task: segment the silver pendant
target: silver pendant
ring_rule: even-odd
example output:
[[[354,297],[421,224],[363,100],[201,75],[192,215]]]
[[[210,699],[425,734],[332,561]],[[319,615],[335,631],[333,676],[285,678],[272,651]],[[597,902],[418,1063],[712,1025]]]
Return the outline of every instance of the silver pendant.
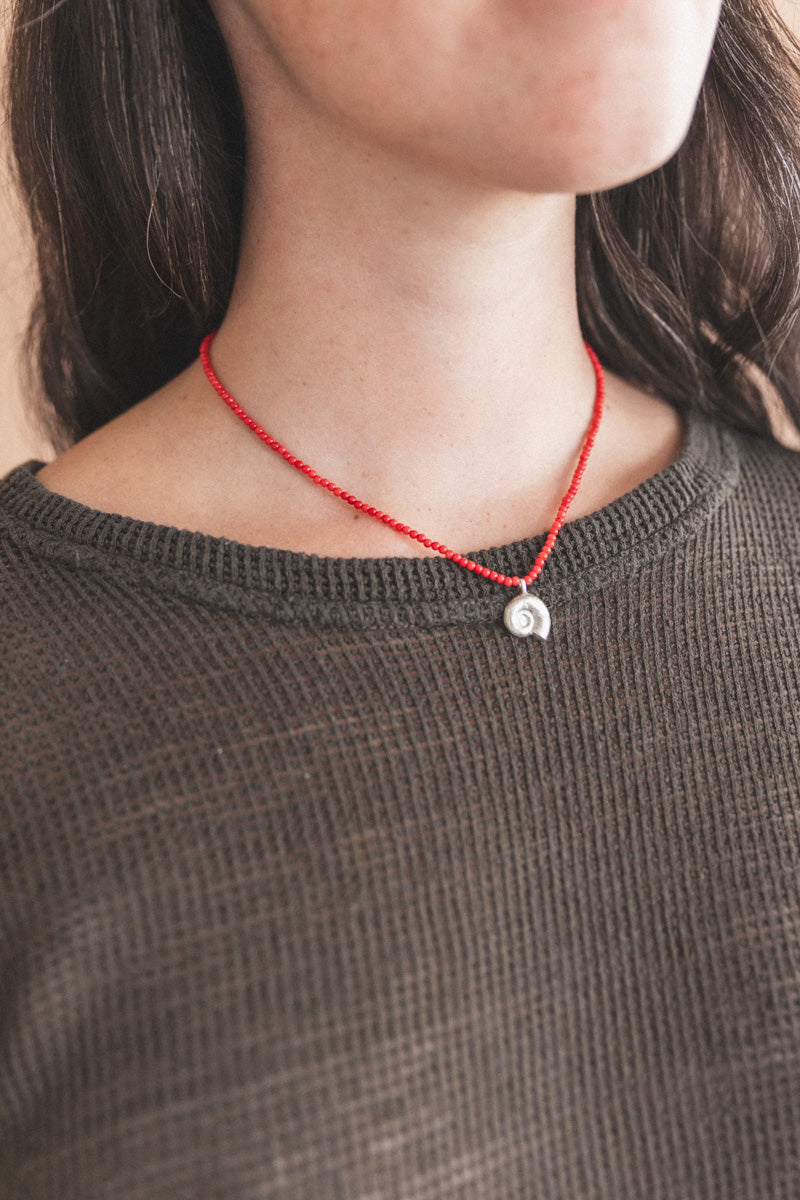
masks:
[[[528,637],[534,634],[542,640],[546,640],[550,632],[551,622],[549,611],[543,601],[538,597],[527,594],[527,589],[523,586],[523,591],[508,603],[504,611],[504,625],[516,637]]]

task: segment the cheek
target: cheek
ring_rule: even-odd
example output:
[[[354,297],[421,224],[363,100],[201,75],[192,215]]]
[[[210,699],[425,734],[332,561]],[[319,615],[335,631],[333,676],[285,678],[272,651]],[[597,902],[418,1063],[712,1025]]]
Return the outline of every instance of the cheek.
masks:
[[[253,52],[263,50],[278,60],[301,92],[310,94],[316,99],[334,98],[340,93],[355,97],[385,90],[390,81],[404,88],[410,85],[421,62],[425,62],[431,53],[425,37],[434,21],[418,18],[425,10],[421,0],[374,0],[222,0],[227,9],[240,9],[248,18]]]
[[[310,103],[314,110],[387,145],[423,148],[431,137],[451,138],[460,125],[470,120],[470,106],[475,109],[488,81],[474,55],[464,55],[464,0],[221,0],[230,15],[243,14],[248,29],[222,28],[239,64],[250,58],[249,80],[277,78],[274,68],[297,99]]]

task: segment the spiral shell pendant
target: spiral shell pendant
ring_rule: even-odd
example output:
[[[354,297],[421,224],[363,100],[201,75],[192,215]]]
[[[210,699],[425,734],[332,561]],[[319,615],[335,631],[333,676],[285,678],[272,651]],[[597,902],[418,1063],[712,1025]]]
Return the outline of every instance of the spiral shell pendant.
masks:
[[[509,632],[518,637],[528,637],[534,634],[542,640],[547,640],[551,626],[551,620],[548,608],[540,598],[528,594],[525,588],[521,594],[514,597],[507,605],[504,611],[504,623]]]

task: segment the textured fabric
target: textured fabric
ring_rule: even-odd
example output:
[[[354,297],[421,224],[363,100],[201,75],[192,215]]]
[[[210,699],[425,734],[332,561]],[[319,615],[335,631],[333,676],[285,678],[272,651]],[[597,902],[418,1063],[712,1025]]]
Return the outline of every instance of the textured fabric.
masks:
[[[507,591],[438,559],[329,560],[238,544],[95,512],[44,490],[28,463],[0,484],[0,1197],[9,1200],[792,1200],[800,1196],[800,645],[800,455],[690,415],[679,460],[611,505],[564,527],[536,588],[553,613],[549,642],[514,640],[501,625]],[[509,575],[529,569],[543,537],[474,556]]]

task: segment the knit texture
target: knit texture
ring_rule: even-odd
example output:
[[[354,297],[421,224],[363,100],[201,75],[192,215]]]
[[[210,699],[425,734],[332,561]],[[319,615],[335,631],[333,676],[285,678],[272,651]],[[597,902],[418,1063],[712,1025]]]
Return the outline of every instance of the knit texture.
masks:
[[[335,560],[254,547],[93,511],[45,490],[27,463],[0,483],[0,1193],[7,1200],[791,1200],[800,1196],[800,455],[690,413],[678,461],[604,509],[565,525],[535,589],[550,607],[554,627],[547,643],[512,638],[501,623],[509,591],[438,559]],[[473,555],[496,571],[524,573],[545,536]]]

